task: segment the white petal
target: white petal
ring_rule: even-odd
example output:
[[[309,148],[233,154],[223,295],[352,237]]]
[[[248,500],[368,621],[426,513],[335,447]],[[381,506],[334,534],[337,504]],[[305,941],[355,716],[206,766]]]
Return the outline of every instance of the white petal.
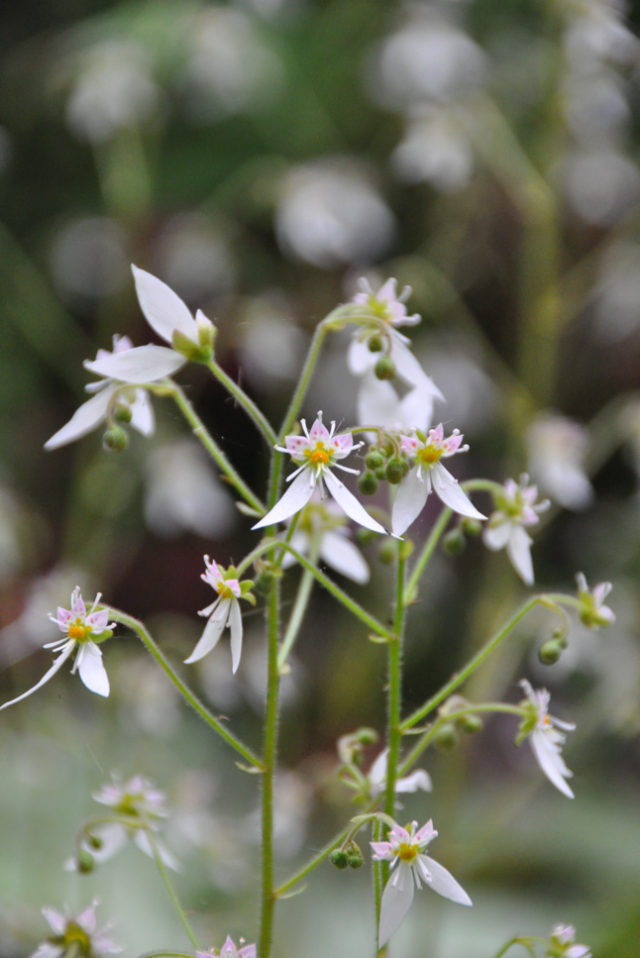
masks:
[[[0,706],[0,711],[9,706],[21,701],[35,692],[50,680],[57,672],[72,653],[76,645],[75,641],[71,640],[51,667],[37,684],[29,690],[18,697]]]
[[[413,900],[414,892],[414,883],[410,866],[400,862],[397,873],[391,875],[385,887],[382,898],[379,931],[379,947],[382,948],[399,928],[407,914]]]
[[[231,637],[232,671],[235,675],[239,665],[242,651],[243,629],[242,617],[239,601],[236,599],[231,600],[231,606],[229,616],[229,622]]]
[[[488,525],[483,528],[483,541],[486,547],[493,551],[498,551],[506,547],[510,537],[513,524],[507,520],[494,526]]]
[[[254,530],[281,522],[292,516],[303,508],[312,497],[315,485],[310,483],[314,476],[306,467],[292,482],[284,494],[271,511],[251,528]]]
[[[113,822],[92,829],[92,835],[101,839],[103,845],[98,849],[94,849],[88,842],[82,844],[92,855],[96,863],[100,864],[114,857],[126,844],[128,840],[128,834],[126,828],[121,823]]]
[[[384,527],[369,515],[361,504],[355,497],[328,468],[324,474],[324,480],[330,493],[349,517],[359,524],[371,530],[382,534],[386,534]]]
[[[421,513],[426,503],[429,491],[429,485],[427,481],[418,477],[418,468],[414,466],[401,482],[396,495],[392,511],[392,530],[394,535],[398,536],[402,535]]]
[[[428,792],[432,791],[432,783],[430,777],[426,771],[422,769],[417,769],[410,775],[404,778],[399,779],[396,783],[395,790],[396,793],[414,793],[420,789]]]
[[[472,906],[472,902],[469,896],[448,871],[442,866],[428,856],[421,856],[424,860],[431,876],[430,888],[442,896],[462,905]]]
[[[423,391],[430,394],[435,399],[444,402],[444,397],[439,389],[427,375],[414,355],[406,345],[402,342],[399,334],[392,334],[391,358],[396,366],[397,374],[411,386],[419,387]]]
[[[102,661],[102,652],[95,643],[88,640],[81,649],[82,657],[78,670],[83,683],[90,691],[107,698],[110,690],[108,677]]]
[[[328,531],[322,535],[320,547],[320,556],[330,567],[359,584],[366,584],[370,577],[370,570],[361,553],[354,543],[338,532]]]
[[[212,650],[217,644],[228,621],[231,602],[231,599],[226,599],[221,602],[216,610],[209,620],[200,639],[191,655],[185,660],[185,664],[192,664],[202,658]]]
[[[565,780],[565,776],[570,777],[572,774],[566,766],[558,749],[549,743],[544,732],[534,731],[529,739],[535,757],[540,767],[551,783],[559,790],[569,798],[574,798],[574,794]]]
[[[530,548],[533,541],[522,526],[518,524],[513,524],[510,538],[507,544],[507,553],[512,564],[518,574],[526,585],[533,585],[534,581],[534,573],[531,556]]]
[[[402,400],[400,404],[401,418],[402,423],[407,427],[414,427],[425,432],[429,429],[433,416],[434,397],[431,393],[418,387],[408,392]]]
[[[63,913],[52,907],[47,906],[42,909],[42,913],[54,934],[59,935],[64,934],[67,923],[67,919]]]
[[[361,425],[394,426],[403,423],[399,398],[389,381],[380,381],[373,372],[369,372],[362,378],[358,394],[357,407],[358,421]]]
[[[182,867],[178,861],[167,848],[162,841],[154,837],[154,842],[159,856],[164,865],[178,872],[182,871]],[[152,843],[146,830],[142,829],[137,829],[134,835],[134,841],[138,848],[151,858],[155,859],[154,849]]]
[[[368,348],[367,343],[359,341],[357,337],[354,337],[350,344],[347,355],[347,361],[350,372],[356,376],[360,376],[373,367],[379,358],[379,354],[372,353]]]
[[[171,344],[173,333],[176,329],[197,344],[198,340],[197,326],[187,306],[173,290],[159,279],[151,274],[132,265],[132,271],[135,279],[136,289],[141,308],[149,324],[160,337]]]
[[[155,418],[150,396],[146,390],[138,389],[136,392],[135,400],[130,407],[132,415],[131,426],[147,438],[155,433]]]
[[[121,382],[133,384],[142,384],[156,381],[173,374],[187,362],[187,358],[171,349],[155,345],[147,345],[138,347],[91,362],[85,362],[85,367],[95,373],[115,379]]]
[[[65,953],[63,947],[49,943],[45,941],[39,944],[36,950],[31,954],[30,958],[59,958]]]
[[[45,443],[44,448],[48,450],[56,449],[81,438],[95,429],[106,419],[107,410],[116,387],[111,386],[97,393],[79,407],[69,421]]]
[[[309,539],[307,533],[299,531],[292,536],[289,544],[301,554],[307,556],[309,549]],[[281,563],[281,568],[286,569],[291,567],[298,561],[290,552],[286,552],[284,558]]]
[[[368,777],[371,785],[375,787],[381,786],[386,780],[389,748],[385,748],[378,756],[370,769]]]
[[[487,518],[475,508],[456,480],[440,462],[434,465],[432,469],[432,481],[434,490],[441,500],[454,511],[467,517],[482,520]]]

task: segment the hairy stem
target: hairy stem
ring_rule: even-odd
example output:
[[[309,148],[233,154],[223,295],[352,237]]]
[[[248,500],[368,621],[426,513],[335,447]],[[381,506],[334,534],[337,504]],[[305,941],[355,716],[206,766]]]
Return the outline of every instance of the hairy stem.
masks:
[[[206,364],[213,374],[225,387],[242,407],[270,447],[276,444],[278,440],[274,430],[262,412],[238,384],[234,382],[215,360],[213,358]]]

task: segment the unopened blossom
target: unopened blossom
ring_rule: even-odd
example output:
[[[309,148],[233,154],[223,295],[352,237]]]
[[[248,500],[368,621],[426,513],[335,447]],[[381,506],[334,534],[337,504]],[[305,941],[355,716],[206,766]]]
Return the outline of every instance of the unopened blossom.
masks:
[[[0,706],[0,710],[18,702],[32,694],[44,685],[55,675],[70,656],[77,650],[75,661],[72,670],[72,675],[78,672],[83,683],[89,690],[107,698],[109,694],[109,680],[102,661],[102,653],[97,643],[111,637],[115,623],[109,623],[109,608],[95,610],[102,596],[98,593],[91,609],[88,613],[78,586],[71,595],[71,610],[58,608],[56,617],[50,614],[49,618],[59,626],[65,637],[52,643],[47,643],[43,648],[51,648],[54,653],[60,653],[53,665],[33,688],[14,699]]]
[[[369,782],[372,799],[385,792],[386,786],[389,748],[385,748],[374,761],[367,776]],[[410,775],[397,779],[395,785],[395,794],[416,793],[419,789],[428,792],[432,791],[432,783],[429,774],[423,769],[416,769]]]
[[[91,906],[73,917],[66,907],[63,913],[51,907],[42,908],[42,912],[50,927],[52,933],[40,944],[29,958],[65,958],[97,958],[104,954],[115,954],[121,952],[122,948],[106,937],[103,930],[97,930],[96,910],[99,902],[95,899]]]
[[[211,358],[214,333],[214,327],[201,310],[197,311],[195,321],[183,300],[166,284],[151,274],[132,265],[138,299],[143,313],[152,329],[175,349],[181,366],[186,359],[201,361]]]
[[[256,958],[256,944],[246,945],[238,949],[229,935],[227,938],[220,951],[214,949],[210,951],[196,951],[196,958],[225,958]],[[242,938],[240,942],[242,945]]]
[[[522,704],[527,707],[528,713],[520,727],[517,744],[528,738],[535,757],[540,767],[551,783],[567,797],[574,799],[574,795],[566,780],[574,774],[568,769],[561,755],[561,749],[566,739],[564,731],[574,731],[575,724],[562,721],[548,714],[550,695],[546,689],[534,690],[528,680],[524,679],[519,682],[527,697]]]
[[[389,833],[387,841],[370,843],[374,853],[374,860],[391,862],[391,872],[382,896],[379,930],[379,947],[383,947],[401,925],[411,905],[414,895],[414,883],[420,890],[422,882],[439,894],[457,903],[469,906],[473,904],[468,895],[445,868],[423,853],[437,834],[431,820],[418,830],[415,820],[409,830],[395,824]]]
[[[462,446],[463,437],[457,429],[445,440],[442,423],[425,435],[416,429],[411,436],[401,435],[401,450],[411,459],[415,460],[415,465],[401,482],[394,502],[392,514],[392,529],[395,536],[401,536],[421,513],[432,490],[436,493],[443,503],[459,514],[470,518],[482,520],[487,518],[475,508],[456,480],[439,460],[468,450],[468,446]]]
[[[615,613],[603,602],[613,588],[611,582],[602,582],[595,586],[593,590],[589,590],[585,576],[581,572],[576,575],[578,590],[578,596],[581,603],[580,618],[582,623],[592,628],[612,625],[615,621]]]
[[[312,497],[317,485],[324,499],[327,490],[351,519],[365,527],[382,534],[386,532],[383,526],[371,517],[361,504],[332,471],[332,467],[356,475],[358,471],[338,464],[363,443],[354,444],[351,433],[335,434],[336,423],[332,421],[331,432],[322,423],[322,412],[318,412],[318,416],[311,429],[307,429],[306,420],[300,420],[305,435],[290,435],[285,438],[285,447],[275,447],[280,451],[289,453],[298,467],[286,480],[292,484],[271,511],[251,528],[256,529],[266,527],[288,519],[305,507]]]
[[[89,833],[81,842],[81,849],[90,855],[93,861],[100,864],[112,858],[131,840],[150,858],[155,859],[157,853],[163,864],[179,872],[180,865],[161,840],[154,834],[161,829],[163,820],[169,815],[166,805],[166,795],[150,780],[140,775],[135,775],[124,783],[117,772],[111,772],[111,782],[104,783],[98,791],[92,794],[93,799],[100,804],[108,807],[118,820],[102,822],[89,828]],[[69,870],[78,870],[78,861],[72,857],[64,866]],[[96,847],[95,838],[100,844]]]
[[[117,377],[105,370],[113,368],[112,359],[119,357],[119,361],[128,363],[133,356],[134,362],[127,371],[128,376],[127,383],[135,382],[146,383],[165,377],[175,371],[175,367],[165,361],[171,358],[171,351],[154,346],[134,348],[128,337],[113,335],[113,352],[99,348],[94,362],[85,364],[88,369],[104,377],[100,381],[86,385],[85,391],[96,394],[78,408],[69,422],[51,437],[43,447],[48,450],[56,449],[83,437],[114,416],[117,420],[119,411],[126,410],[133,428],[146,437],[152,435],[155,429],[154,413],[147,390],[130,385],[124,385],[124,376]],[[152,356],[157,356],[156,351],[160,349],[159,363],[152,369],[148,362],[149,353],[144,352],[140,363],[141,351],[152,350]],[[140,375],[130,378],[137,365]]]
[[[575,942],[576,931],[574,926],[568,925],[558,924],[553,927],[550,941],[546,953],[546,958],[592,958],[592,953],[588,946],[581,944]]]
[[[206,570],[200,577],[215,590],[218,596],[214,602],[198,613],[202,616],[208,616],[209,620],[201,637],[194,650],[185,663],[191,664],[201,659],[216,646],[226,626],[229,626],[231,635],[232,671],[236,672],[239,665],[242,651],[243,632],[242,617],[239,602],[241,597],[255,605],[255,600],[250,591],[253,584],[250,580],[239,582],[235,568],[231,567],[226,571],[204,555]]]
[[[340,507],[331,500],[321,500],[317,493],[304,509],[290,542],[291,546],[304,556],[308,556],[313,549],[317,549],[318,557],[336,571],[359,584],[366,584],[370,577],[370,570],[357,546],[348,538],[349,532],[346,527],[347,517]],[[296,560],[292,553],[287,553],[280,566],[285,569],[295,564]]]
[[[483,532],[483,541],[488,548],[495,551],[505,548],[513,566],[526,585],[533,585],[534,575],[530,549],[533,541],[525,530],[539,522],[539,515],[549,507],[550,503],[546,500],[536,504],[537,494],[537,486],[528,484],[528,476],[523,473],[518,484],[512,479],[508,479],[502,488],[502,492],[494,496],[497,509],[491,515]]]

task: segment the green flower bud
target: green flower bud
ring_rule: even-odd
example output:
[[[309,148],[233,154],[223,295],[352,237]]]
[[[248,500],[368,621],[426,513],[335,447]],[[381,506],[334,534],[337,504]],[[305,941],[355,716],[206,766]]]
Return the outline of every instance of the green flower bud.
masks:
[[[121,404],[117,404],[114,411],[114,419],[118,422],[127,424],[131,422],[132,418],[132,413],[131,408],[127,405]]]
[[[374,471],[384,466],[385,460],[379,449],[373,448],[370,448],[365,457],[365,461],[367,468]]]
[[[460,555],[464,550],[466,546],[466,542],[465,537],[460,527],[456,527],[446,534],[443,538],[442,542],[443,548],[449,555],[454,556]]]
[[[357,730],[354,736],[359,743],[365,746],[376,744],[379,738],[378,732],[374,729],[367,727],[362,727]]]
[[[458,723],[461,729],[468,734],[474,734],[482,730],[483,726],[483,720],[477,715],[468,715],[461,718]]]
[[[106,450],[119,452],[124,450],[128,443],[128,437],[126,432],[121,428],[117,426],[111,426],[105,433],[103,437],[103,445]]]
[[[455,724],[448,722],[442,725],[435,734],[433,740],[434,745],[439,751],[446,752],[453,750],[458,745],[459,739]]]
[[[395,364],[387,354],[381,356],[374,369],[376,377],[381,380],[389,380],[394,378],[396,370]]]
[[[554,665],[559,659],[563,650],[563,644],[557,639],[553,639],[544,643],[540,648],[538,652],[538,656],[541,663],[547,665]]]
[[[172,340],[172,345],[175,350],[192,362],[205,363],[209,361],[213,355],[213,349],[210,344],[202,345],[196,343],[189,337],[185,335],[177,329],[173,331]],[[198,329],[199,339],[203,338]]]
[[[377,533],[372,530],[361,527],[356,531],[356,537],[359,545],[364,547],[370,544],[379,537],[379,533]]]
[[[386,466],[383,466],[375,470],[375,474],[376,478],[380,481],[386,481]]]
[[[383,348],[383,342],[381,336],[374,335],[369,338],[368,343],[368,347],[369,351],[373,353],[377,352],[381,352]]]
[[[349,865],[349,857],[348,853],[340,848],[337,848],[332,851],[329,857],[333,865],[340,870],[346,869]]]
[[[387,464],[386,471],[386,477],[388,482],[392,484],[399,484],[408,472],[409,470],[409,466],[405,459],[403,459],[395,455]]]
[[[479,520],[466,517],[463,517],[461,524],[462,528],[465,535],[471,537],[477,537],[482,532],[482,525]]]
[[[254,585],[256,591],[266,596],[270,593],[272,587],[275,580],[281,576],[280,570],[277,570],[267,567],[257,575]]]
[[[101,849],[103,845],[103,839],[97,836],[93,835],[89,835],[88,840],[91,847],[97,850]]]
[[[397,551],[396,541],[391,538],[386,538],[379,548],[378,557],[380,561],[386,564],[392,563],[395,559]]]
[[[347,847],[348,857],[348,864],[351,869],[359,869],[364,863],[364,857],[361,850],[355,841],[350,841]]]
[[[93,856],[88,851],[81,849],[78,854],[77,862],[78,872],[82,874],[88,874],[92,872],[95,864]]]
[[[378,480],[373,472],[366,471],[359,477],[358,486],[361,493],[365,495],[372,495],[377,491],[378,485]]]

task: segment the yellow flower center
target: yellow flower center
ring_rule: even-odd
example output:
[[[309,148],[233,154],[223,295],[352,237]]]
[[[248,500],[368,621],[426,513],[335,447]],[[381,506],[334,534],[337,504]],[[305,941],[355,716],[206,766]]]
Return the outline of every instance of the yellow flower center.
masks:
[[[92,627],[83,623],[81,619],[77,618],[73,624],[68,627],[68,634],[69,638],[79,641],[83,641],[87,639],[89,635],[92,631]]]
[[[304,451],[304,457],[308,459],[312,465],[327,465],[330,461],[333,454],[332,450],[326,450],[324,442],[318,441],[314,450],[308,449]]]
[[[443,450],[436,447],[435,445],[430,444],[418,451],[417,458],[420,462],[426,465],[431,465],[437,463],[443,454]]]
[[[225,582],[222,582],[217,585],[217,591],[219,596],[223,599],[227,599],[234,598],[234,594],[232,590]]]
[[[401,843],[399,850],[399,857],[401,861],[407,862],[411,862],[418,856],[418,849],[413,844]]]

